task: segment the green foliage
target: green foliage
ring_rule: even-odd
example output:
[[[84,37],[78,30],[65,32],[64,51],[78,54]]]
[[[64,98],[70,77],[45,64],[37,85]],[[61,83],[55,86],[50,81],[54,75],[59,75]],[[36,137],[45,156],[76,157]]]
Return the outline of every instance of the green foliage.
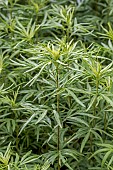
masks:
[[[113,0],[95,0],[61,0],[30,0],[26,1],[18,0],[0,0],[0,91],[0,170],[61,170],[65,169],[74,170],[112,170],[113,168],[113,93],[113,27]]]

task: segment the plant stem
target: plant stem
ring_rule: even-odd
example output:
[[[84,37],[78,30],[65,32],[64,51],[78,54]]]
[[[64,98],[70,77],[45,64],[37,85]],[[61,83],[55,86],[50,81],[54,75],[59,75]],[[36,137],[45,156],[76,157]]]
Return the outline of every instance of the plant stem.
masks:
[[[93,106],[93,116],[96,116],[96,107],[98,94],[99,80],[99,75],[97,75],[96,80],[96,96]],[[93,150],[92,145],[93,135],[91,133],[90,140],[90,146],[92,152]],[[96,122],[95,121],[95,117],[92,122],[92,127],[95,127]]]
[[[96,12],[97,15],[98,13],[98,0],[96,0],[95,8]]]
[[[107,22],[109,22],[109,18],[110,8],[110,0],[108,0],[108,5],[107,9],[108,7],[107,14]]]
[[[97,76],[96,81],[96,96],[95,101],[93,107],[93,116],[96,116],[96,107],[98,94],[98,90],[99,82],[99,78]],[[93,121],[93,128],[95,125],[95,118]]]
[[[57,74],[56,79],[57,93],[57,111],[59,115],[59,69],[57,64],[56,70]],[[58,139],[57,142],[58,158],[58,170],[60,170],[60,159],[59,155],[60,147],[60,128],[58,125],[57,134]]]
[[[69,37],[70,27],[68,25],[67,32],[67,43],[69,41]]]
[[[104,117],[104,130],[106,133],[107,123],[107,115],[105,110]],[[104,137],[104,141],[106,139],[106,135],[104,133],[103,139]]]

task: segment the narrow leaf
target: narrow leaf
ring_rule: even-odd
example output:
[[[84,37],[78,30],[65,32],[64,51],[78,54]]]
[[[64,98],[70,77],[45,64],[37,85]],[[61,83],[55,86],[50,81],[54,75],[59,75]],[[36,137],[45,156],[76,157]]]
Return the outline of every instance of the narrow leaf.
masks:
[[[26,122],[21,129],[18,135],[18,137],[25,128],[32,120],[37,114],[35,112]]]
[[[82,153],[83,150],[85,146],[87,141],[88,141],[90,134],[90,130],[85,136],[83,140],[81,145],[80,152]]]
[[[36,123],[34,124],[37,124],[44,118],[47,113],[47,110],[45,110],[39,117]]]
[[[60,123],[60,118],[58,112],[55,110],[53,110],[54,116],[56,121],[61,128],[62,128],[61,121]]]
[[[113,106],[113,102],[110,98],[103,94],[100,95],[106,100],[107,104],[108,103],[112,106]]]
[[[71,95],[77,103],[84,107],[86,106],[77,98],[77,97],[71,90],[67,89],[66,89],[69,95]]]
[[[110,154],[112,153],[112,150],[111,150],[107,152],[104,157],[102,161],[102,167],[103,167]]]

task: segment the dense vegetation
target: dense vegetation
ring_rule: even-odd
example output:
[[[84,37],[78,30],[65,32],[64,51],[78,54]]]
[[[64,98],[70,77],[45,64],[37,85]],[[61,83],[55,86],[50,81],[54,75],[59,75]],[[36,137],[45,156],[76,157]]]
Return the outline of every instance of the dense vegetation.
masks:
[[[113,60],[113,0],[22,0],[0,0],[0,170],[113,170]]]

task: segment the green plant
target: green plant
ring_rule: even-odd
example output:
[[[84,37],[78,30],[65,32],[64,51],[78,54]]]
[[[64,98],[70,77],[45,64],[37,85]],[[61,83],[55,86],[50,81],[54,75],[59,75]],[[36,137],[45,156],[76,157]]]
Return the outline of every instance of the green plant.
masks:
[[[113,14],[112,9],[112,0],[103,2],[102,0],[79,0],[75,1],[59,0],[31,0],[27,1],[15,0],[1,0],[0,3],[0,58],[0,170],[20,170],[24,169],[29,170],[60,170],[64,169],[77,170],[98,169],[109,170],[113,170],[112,157],[113,125],[112,126],[113,116],[113,65],[112,58],[113,46],[112,42],[113,38],[112,21]]]
[[[13,169],[20,170],[24,169],[29,170],[29,169],[36,170],[45,170],[43,169],[47,170],[48,169],[50,165],[49,165],[47,161],[43,166],[39,166],[38,163],[36,166],[36,161],[40,158],[35,155],[29,156],[31,155],[31,151],[28,152],[20,158],[18,154],[17,153],[13,153],[11,150],[11,146],[10,148],[11,143],[10,143],[7,148],[7,149],[4,154],[1,151],[0,154],[0,168],[1,170],[5,169],[5,170],[7,169],[8,170],[12,169],[13,170]],[[33,161],[35,165],[32,165]],[[15,154],[15,159],[14,157]]]

